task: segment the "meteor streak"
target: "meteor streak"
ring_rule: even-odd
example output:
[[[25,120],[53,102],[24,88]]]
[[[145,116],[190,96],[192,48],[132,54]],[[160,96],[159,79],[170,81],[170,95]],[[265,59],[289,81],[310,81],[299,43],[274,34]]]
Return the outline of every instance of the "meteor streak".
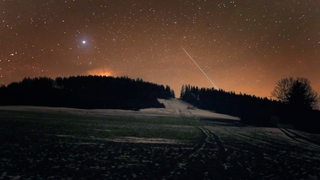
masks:
[[[182,47],[182,49],[190,59],[195,65],[203,74],[212,85],[214,88],[215,89],[219,89],[215,84],[204,71],[198,64],[195,60],[196,59],[192,59],[194,58]]]

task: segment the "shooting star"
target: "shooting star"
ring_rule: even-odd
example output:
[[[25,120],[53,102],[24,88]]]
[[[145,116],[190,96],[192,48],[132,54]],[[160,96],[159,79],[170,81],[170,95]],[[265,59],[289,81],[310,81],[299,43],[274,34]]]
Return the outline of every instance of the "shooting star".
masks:
[[[212,85],[214,88],[215,89],[219,89],[217,86],[209,77],[199,65],[187,51],[182,47],[182,49],[190,59],[195,65],[203,74]]]

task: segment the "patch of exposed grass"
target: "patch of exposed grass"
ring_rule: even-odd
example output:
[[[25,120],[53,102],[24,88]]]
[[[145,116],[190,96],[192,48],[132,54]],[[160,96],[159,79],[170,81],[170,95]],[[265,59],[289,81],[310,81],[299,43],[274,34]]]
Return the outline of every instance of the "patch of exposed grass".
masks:
[[[31,140],[35,138],[39,140],[45,140],[50,141],[48,136],[61,135],[66,135],[74,137],[85,138],[87,141],[90,137],[99,138],[111,138],[127,136],[154,138],[159,138],[174,139],[187,142],[191,142],[196,141],[199,136],[199,131],[196,127],[200,124],[199,120],[190,118],[160,117],[143,117],[115,116],[100,116],[78,115],[61,112],[52,112],[48,113],[44,112],[16,111],[0,111],[0,124],[1,122],[0,133],[3,141],[21,142],[27,139]]]

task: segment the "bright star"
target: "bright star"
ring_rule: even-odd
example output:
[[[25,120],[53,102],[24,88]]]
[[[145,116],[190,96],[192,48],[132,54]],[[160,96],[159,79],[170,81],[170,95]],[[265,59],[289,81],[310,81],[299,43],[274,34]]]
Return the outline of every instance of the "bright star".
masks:
[[[82,40],[82,44],[84,45],[88,42],[86,40]]]

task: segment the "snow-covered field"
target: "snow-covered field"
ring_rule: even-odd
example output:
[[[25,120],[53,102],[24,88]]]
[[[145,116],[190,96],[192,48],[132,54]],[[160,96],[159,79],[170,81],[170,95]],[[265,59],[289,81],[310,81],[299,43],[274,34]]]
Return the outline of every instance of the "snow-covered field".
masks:
[[[320,179],[320,135],[303,132],[287,128],[273,128],[245,126],[235,117],[198,109],[189,104],[176,99],[169,100],[158,100],[166,106],[160,109],[151,108],[138,111],[90,109],[90,110],[66,108],[16,106],[0,107],[0,139],[2,144],[0,148],[0,178],[32,178],[56,179],[67,178],[86,178],[103,179],[107,178],[126,179],[170,179],[174,178],[183,179],[189,178],[196,179]]]
[[[185,117],[208,118],[215,118],[235,120],[239,120],[239,118],[223,114],[216,113],[209,111],[203,110],[196,108],[189,104],[183,101],[176,99],[164,100],[166,99],[158,99],[159,102],[165,105],[165,108],[152,108],[142,109],[138,111],[129,110],[107,109],[79,109],[59,107],[48,107],[26,106],[0,106],[0,110],[15,110],[28,111],[47,112],[51,111],[52,112],[59,112],[76,114],[83,115],[83,114],[90,115],[114,115],[119,116],[117,115],[124,116],[162,116],[181,117]]]

